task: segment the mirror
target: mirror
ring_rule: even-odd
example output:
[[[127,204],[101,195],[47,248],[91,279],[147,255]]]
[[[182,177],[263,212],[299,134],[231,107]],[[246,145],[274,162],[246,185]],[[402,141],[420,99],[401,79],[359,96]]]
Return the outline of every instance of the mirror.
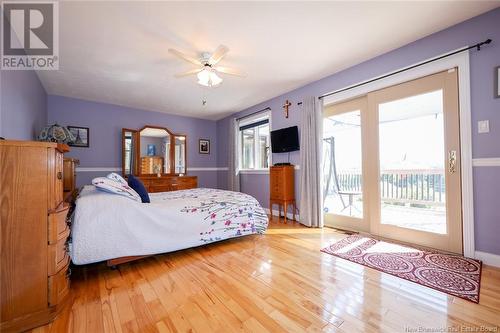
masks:
[[[136,131],[134,130],[122,129],[123,151],[123,162],[122,166],[124,175],[128,175],[134,173],[135,147],[135,138],[134,138]]]
[[[184,135],[173,134],[166,128],[154,126],[146,126],[140,130],[122,129],[122,144],[123,148],[122,163],[123,173],[125,176],[130,174],[139,175],[156,175],[160,176],[164,174],[186,174],[187,137]]]
[[[155,174],[170,173],[170,134],[166,129],[147,127],[139,132],[140,139],[139,168],[140,174]]]
[[[174,135],[175,141],[175,153],[174,151],[175,171],[173,171],[177,174],[184,174],[186,171],[185,160],[186,162],[186,137],[182,135],[176,135],[175,137]]]

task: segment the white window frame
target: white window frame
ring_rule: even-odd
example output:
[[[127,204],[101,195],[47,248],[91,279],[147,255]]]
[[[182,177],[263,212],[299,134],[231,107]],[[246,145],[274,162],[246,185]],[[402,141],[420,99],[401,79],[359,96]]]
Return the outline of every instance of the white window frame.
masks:
[[[269,132],[273,131],[272,130],[272,122],[271,111],[263,112],[241,119],[238,123],[237,126],[237,154],[239,170],[240,174],[264,174],[269,173],[269,168],[259,168],[247,169],[242,168],[242,137],[240,127],[261,121],[268,118]],[[271,148],[269,145],[269,166],[273,165],[272,164],[272,155]],[[258,146],[258,135],[254,135],[254,147],[257,148]],[[255,159],[255,165],[258,165]]]

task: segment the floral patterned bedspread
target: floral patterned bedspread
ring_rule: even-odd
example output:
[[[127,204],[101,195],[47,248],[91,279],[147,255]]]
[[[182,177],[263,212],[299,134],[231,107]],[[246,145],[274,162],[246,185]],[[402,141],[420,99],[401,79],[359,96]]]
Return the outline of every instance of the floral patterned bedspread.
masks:
[[[179,200],[186,201],[190,203],[182,208],[180,211],[188,216],[196,214],[203,219],[204,223],[208,226],[208,230],[200,233],[200,241],[207,243],[224,239],[229,235],[236,237],[256,233],[264,233],[268,225],[268,218],[264,210],[255,198],[249,195],[243,193],[213,189],[199,188],[195,189],[169,192],[154,193],[150,194],[151,201],[156,204],[162,201]]]
[[[222,240],[246,235],[264,233],[268,225],[268,217],[256,199],[244,193],[204,188],[150,194],[151,203],[147,204],[133,201],[126,197],[100,191],[93,186],[85,186],[77,199],[75,213],[73,219],[70,252],[74,264],[86,264],[120,257],[164,253],[184,249]]]

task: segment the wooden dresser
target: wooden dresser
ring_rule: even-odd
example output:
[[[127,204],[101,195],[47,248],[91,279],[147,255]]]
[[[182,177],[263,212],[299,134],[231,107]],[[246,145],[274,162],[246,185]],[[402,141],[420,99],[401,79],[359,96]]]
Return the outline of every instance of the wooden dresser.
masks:
[[[272,217],[272,208],[275,203],[279,206],[279,214],[281,217],[281,208],[283,205],[284,211],[284,221],[287,222],[287,209],[290,204],[293,208],[293,219],[295,220],[296,203],[295,198],[295,194],[294,175],[295,173],[293,165],[285,165],[283,166],[274,166],[270,167],[270,201],[271,219]]]
[[[1,315],[0,332],[22,331],[48,323],[57,315],[69,297],[69,265],[70,261],[67,245],[67,239],[70,233],[70,229],[66,221],[69,205],[63,202],[63,153],[69,151],[69,146],[53,143],[22,141],[0,141],[0,218],[1,222],[0,267],[0,287]]]
[[[135,176],[143,182],[145,187],[147,191],[151,193],[158,192],[163,192],[196,188],[197,186],[197,176],[187,176],[165,175],[158,177],[155,175],[150,176]]]

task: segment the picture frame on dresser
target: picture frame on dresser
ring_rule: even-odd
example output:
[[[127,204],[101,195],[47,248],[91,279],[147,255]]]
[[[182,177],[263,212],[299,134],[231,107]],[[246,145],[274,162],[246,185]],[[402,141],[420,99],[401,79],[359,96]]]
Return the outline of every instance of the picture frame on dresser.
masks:
[[[73,134],[76,139],[74,142],[69,143],[69,146],[76,147],[90,148],[89,147],[90,136],[89,133],[89,128],[87,127],[73,126],[67,126],[68,130]]]
[[[208,139],[199,139],[199,153],[202,154],[210,154],[210,140]]]

